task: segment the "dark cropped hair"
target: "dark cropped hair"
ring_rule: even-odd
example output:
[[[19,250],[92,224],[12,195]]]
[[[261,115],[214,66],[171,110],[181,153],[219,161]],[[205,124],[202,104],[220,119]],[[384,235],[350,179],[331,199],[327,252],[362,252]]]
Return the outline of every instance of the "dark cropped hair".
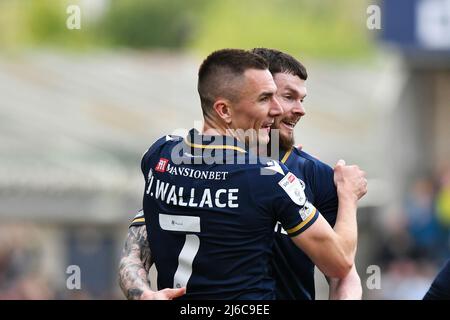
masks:
[[[302,80],[306,80],[308,76],[306,69],[303,64],[296,59],[290,55],[282,52],[278,50],[266,48],[255,48],[250,51],[262,57],[266,60],[269,65],[269,70],[273,75],[277,73],[286,73],[291,74],[297,76]]]
[[[198,74],[198,90],[200,97],[203,114],[206,115],[210,113],[215,102],[218,97],[222,97],[234,101],[240,97],[239,90],[244,72],[249,69],[266,70],[268,66],[267,62],[260,56],[245,50],[237,49],[222,49],[212,53],[204,60],[199,69]]]

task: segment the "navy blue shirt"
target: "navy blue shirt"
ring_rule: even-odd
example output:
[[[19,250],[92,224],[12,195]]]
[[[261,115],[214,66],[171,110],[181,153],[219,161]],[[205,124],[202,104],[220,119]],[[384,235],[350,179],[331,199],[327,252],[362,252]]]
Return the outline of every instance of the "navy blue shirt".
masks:
[[[276,233],[274,247],[274,253],[272,262],[273,270],[273,274],[276,281],[276,295],[277,299],[289,300],[293,299],[304,300],[311,300],[315,299],[314,269],[315,265],[307,255],[293,244],[279,223],[275,229]],[[281,162],[285,164],[291,172],[295,174],[299,179],[305,182],[305,192],[308,199],[324,217],[329,223],[333,227],[335,223],[338,209],[338,200],[336,188],[334,182],[334,170],[329,166],[306,153],[296,148],[292,148],[289,152],[281,155]]]
[[[146,181],[143,202],[143,214],[138,214],[131,225],[137,225],[145,222],[153,261],[158,271],[158,289],[187,286],[187,290],[182,299],[275,299],[275,284],[270,271],[275,225],[279,220],[290,236],[300,234],[316,221],[319,213],[306,197],[304,183],[296,178],[284,165],[274,160],[257,157],[236,140],[229,137],[224,141],[224,136],[202,136],[192,129],[186,138],[167,136],[160,139],[147,151],[142,160],[141,167]]]

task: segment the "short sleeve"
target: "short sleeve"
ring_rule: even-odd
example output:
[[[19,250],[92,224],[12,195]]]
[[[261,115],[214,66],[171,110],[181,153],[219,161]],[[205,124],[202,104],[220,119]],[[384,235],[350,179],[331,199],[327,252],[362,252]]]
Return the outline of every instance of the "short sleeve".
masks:
[[[307,181],[312,184],[310,187],[315,197],[314,202],[315,207],[319,210],[323,216],[332,227],[334,227],[336,221],[338,209],[338,201],[337,190],[334,181],[334,172],[332,168],[324,163],[315,159],[315,161],[309,161],[308,167],[306,171]]]
[[[289,236],[295,236],[303,232],[311,226],[317,219],[320,213],[308,199],[305,193],[305,183],[294,175],[285,165],[276,161],[272,161],[263,169],[267,171],[272,171],[274,174],[266,175],[263,174],[257,179],[259,199],[267,204],[269,210],[275,213],[274,218],[281,223],[283,227],[287,232]]]
[[[311,226],[317,219],[319,215],[319,212],[313,204],[309,202],[304,191],[305,189],[305,183],[299,179],[292,173],[289,172],[279,181],[278,181],[276,190],[274,194],[275,197],[274,202],[275,211],[277,212],[277,217],[289,236],[295,236],[303,232]]]

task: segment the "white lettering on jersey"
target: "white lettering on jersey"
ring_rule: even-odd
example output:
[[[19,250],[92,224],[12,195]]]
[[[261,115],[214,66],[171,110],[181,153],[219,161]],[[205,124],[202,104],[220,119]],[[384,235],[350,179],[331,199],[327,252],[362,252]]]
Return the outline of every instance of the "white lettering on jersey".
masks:
[[[169,192],[166,203],[169,204],[177,205],[176,187],[173,185],[172,185]]]
[[[165,197],[169,184],[167,183],[165,183],[159,180],[157,180],[156,189],[156,196],[157,200],[159,197],[163,202],[165,198]]]
[[[182,176],[196,179],[205,180],[226,180],[229,172],[221,171],[210,171],[196,170],[189,168],[179,166],[175,166],[168,163],[165,172],[175,176]]]
[[[191,207],[197,207],[198,205],[198,204],[194,202],[195,193],[195,189],[192,188],[191,191],[190,196],[190,200],[188,206]]]
[[[229,192],[228,203],[228,207],[231,208],[237,208],[239,206],[238,203],[233,203],[233,201],[237,201],[238,200],[238,196],[233,194],[238,192],[240,190],[238,189],[229,189],[228,192]]]
[[[304,188],[301,186],[305,184],[292,173],[290,172],[278,183],[289,196],[297,205],[302,206],[305,204],[306,200],[306,196],[304,192]]]
[[[147,194],[149,194],[156,199],[172,205],[184,207],[207,207],[211,208],[215,207],[220,208],[239,208],[238,199],[238,195],[239,189],[219,189],[213,193],[210,188],[200,189],[191,188],[190,192],[183,187],[179,187],[156,179],[155,195],[149,188]],[[199,203],[195,202],[195,199],[201,199]],[[189,202],[186,202],[188,198],[189,196]],[[197,192],[197,198],[195,197]]]
[[[148,184],[149,182],[148,188],[146,192],[146,194],[149,194],[153,183],[154,178],[153,174],[153,170],[151,169],[149,170],[148,179]]]
[[[188,205],[189,204],[183,201],[183,192],[184,188],[180,186],[178,194],[179,198],[178,204],[179,206],[183,206],[184,207]]]
[[[204,207],[206,203],[211,209],[213,206],[212,199],[210,189],[206,188],[208,189],[205,189],[200,203],[199,205],[200,207]]]
[[[219,208],[225,208],[226,206],[226,204],[220,203],[220,196],[222,193],[226,193],[228,191],[225,189],[220,189],[216,192],[215,199],[215,205]]]

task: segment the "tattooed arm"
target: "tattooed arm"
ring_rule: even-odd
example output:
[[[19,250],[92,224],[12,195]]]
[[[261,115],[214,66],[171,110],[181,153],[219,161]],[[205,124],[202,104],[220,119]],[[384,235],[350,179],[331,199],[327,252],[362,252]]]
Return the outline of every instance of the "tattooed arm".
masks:
[[[147,278],[149,270],[152,264],[150,249],[147,240],[147,234],[145,225],[140,226],[134,226],[130,227],[128,233],[119,266],[119,280],[120,286],[127,299],[134,300],[140,299],[144,292],[151,291],[149,282]]]
[[[146,225],[134,226],[130,227],[125,244],[119,266],[119,283],[121,288],[127,299],[132,300],[138,300],[159,299],[163,300],[170,299],[183,295],[185,292],[185,288],[175,289],[166,289],[159,291],[152,291],[148,279],[149,270],[153,263],[151,257],[151,252],[147,238]]]

